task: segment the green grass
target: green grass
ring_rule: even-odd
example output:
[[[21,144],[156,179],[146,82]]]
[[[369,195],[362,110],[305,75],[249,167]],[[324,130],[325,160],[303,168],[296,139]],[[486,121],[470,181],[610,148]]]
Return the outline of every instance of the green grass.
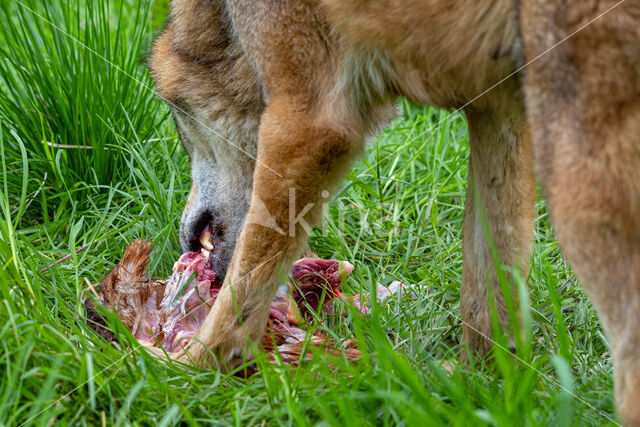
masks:
[[[356,165],[331,205],[326,221],[312,233],[311,246],[320,256],[349,260],[356,266],[347,290],[358,293],[395,279],[422,286],[416,297],[390,301],[365,317],[352,312],[326,320],[321,327],[338,338],[357,338],[364,358],[356,365],[318,354],[301,368],[262,365],[260,373],[249,380],[162,363],[139,351],[128,351],[136,342],[113,320],[121,348],[103,343],[83,321],[82,297],[113,267],[132,238],[149,238],[155,241],[153,275],[166,276],[179,252],[177,223],[190,185],[188,160],[165,108],[145,86],[152,84],[143,61],[164,8],[160,1],[152,10],[147,2],[97,0],[82,2],[19,0],[61,29],[55,28],[15,1],[0,1],[0,415],[0,424],[50,424],[54,422],[86,424],[269,424],[548,425],[608,424],[614,418],[611,359],[594,311],[565,263],[554,239],[544,204],[539,200],[531,274],[521,282],[524,336],[515,356],[496,347],[492,363],[467,368],[456,363],[460,348],[459,288],[462,261],[461,236],[468,151],[467,130],[463,116],[401,102],[403,114],[382,132],[363,160]],[[69,253],[74,256],[41,274],[40,270]],[[450,372],[441,365],[444,360],[454,367]],[[89,146],[94,148],[64,148],[60,145]]]

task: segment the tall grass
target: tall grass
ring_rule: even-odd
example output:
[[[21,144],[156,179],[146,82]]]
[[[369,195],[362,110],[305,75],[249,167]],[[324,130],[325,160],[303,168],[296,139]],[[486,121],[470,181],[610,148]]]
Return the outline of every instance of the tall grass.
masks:
[[[609,424],[615,418],[612,401],[612,368],[606,343],[593,310],[559,252],[543,203],[539,200],[535,246],[530,277],[519,280],[518,291],[524,315],[513,322],[521,331],[515,355],[496,345],[491,358],[466,366],[458,364],[462,326],[459,314],[459,285],[461,278],[461,236],[468,156],[468,134],[463,116],[402,102],[403,115],[384,131],[344,183],[321,226],[316,228],[309,242],[320,256],[350,260],[356,267],[345,292],[364,292],[395,279],[418,285],[415,297],[399,297],[363,316],[353,310],[325,319],[318,327],[337,339],[357,338],[363,357],[356,365],[318,353],[301,367],[270,366],[259,357],[260,373],[248,379],[161,363],[135,347],[135,339],[113,318],[109,324],[119,335],[119,347],[103,343],[83,321],[82,297],[113,267],[132,238],[154,239],[153,275],[166,276],[178,252],[177,225],[189,185],[189,166],[162,104],[136,80],[150,83],[143,62],[152,35],[148,2],[95,0],[90,3],[56,1],[24,3],[96,51],[90,51],[16,2],[1,2],[0,127],[0,424],[187,424],[472,425],[560,425]],[[54,147],[45,143],[92,146],[87,149]],[[43,271],[49,264],[70,253],[69,259]],[[507,338],[496,333],[496,342],[507,348]]]
[[[87,1],[82,8],[76,2],[20,0],[0,3],[0,19],[4,28],[0,35],[0,78],[2,89],[0,112],[3,127],[15,132],[16,137],[7,135],[5,142],[7,154],[14,158],[21,156],[16,138],[20,138],[30,160],[30,178],[46,185],[46,192],[53,194],[79,191],[78,199],[89,196],[88,186],[107,185],[121,181],[126,163],[116,135],[129,142],[148,140],[154,135],[165,110],[154,98],[151,79],[142,64],[149,43],[150,27],[148,20],[150,2],[144,1],[131,8],[124,2]],[[34,192],[38,183],[33,182],[29,189]]]

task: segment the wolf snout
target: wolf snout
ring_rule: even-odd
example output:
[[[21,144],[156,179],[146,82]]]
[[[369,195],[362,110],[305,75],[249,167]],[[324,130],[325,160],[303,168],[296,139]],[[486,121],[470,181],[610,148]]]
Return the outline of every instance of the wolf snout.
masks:
[[[221,222],[210,212],[206,211],[197,215],[183,215],[180,233],[182,252],[188,252],[204,250],[208,255],[212,270],[215,271],[219,280],[223,280],[227,270],[233,251],[235,244],[235,236],[228,235],[228,228]]]
[[[235,240],[229,241],[228,236],[221,227],[214,227],[208,223],[201,233],[198,240],[201,246],[208,255],[211,269],[216,272],[218,280],[223,281],[235,247]]]

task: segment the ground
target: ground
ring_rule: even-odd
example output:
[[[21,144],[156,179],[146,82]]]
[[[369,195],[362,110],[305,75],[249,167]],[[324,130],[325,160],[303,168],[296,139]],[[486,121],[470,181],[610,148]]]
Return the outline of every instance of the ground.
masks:
[[[135,347],[135,340],[112,318],[112,327],[119,333],[119,349],[101,341],[84,322],[82,299],[116,263],[131,239],[147,238],[155,242],[151,269],[156,277],[167,276],[179,252],[178,221],[190,185],[188,157],[181,146],[166,107],[154,95],[144,60],[164,7],[156,2],[153,18],[147,1],[46,2],[18,0],[0,5],[0,424],[49,424],[53,422],[88,424],[289,424],[528,425],[605,424],[614,422],[611,360],[593,308],[560,253],[542,198],[538,203],[531,274],[520,283],[520,299],[523,311],[516,354],[504,350],[507,340],[501,336],[491,358],[468,366],[458,364],[462,329],[459,314],[459,288],[462,260],[461,235],[468,155],[468,134],[463,115],[399,101],[402,114],[373,142],[364,159],[356,164],[328,209],[328,217],[311,235],[310,246],[320,256],[347,260],[356,265],[345,292],[362,292],[395,279],[420,286],[414,298],[398,298],[362,317],[351,310],[324,320],[317,327],[339,339],[356,338],[364,357],[355,365],[319,354],[302,367],[270,366],[260,359],[261,372],[248,379],[161,363]],[[51,268],[42,269],[69,254],[74,254]]]

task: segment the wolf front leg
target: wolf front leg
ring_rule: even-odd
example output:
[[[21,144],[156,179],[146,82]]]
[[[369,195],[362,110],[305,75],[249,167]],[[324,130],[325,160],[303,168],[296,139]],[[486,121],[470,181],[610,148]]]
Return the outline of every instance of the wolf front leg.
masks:
[[[285,272],[306,241],[310,226],[318,221],[321,213],[321,201],[325,199],[345,172],[355,154],[361,150],[359,138],[349,138],[335,130],[317,125],[309,106],[297,103],[295,99],[283,97],[272,99],[263,116],[259,134],[259,149],[250,208],[221,291],[211,311],[187,350],[190,357],[197,362],[209,361],[213,356],[224,369],[231,369],[243,361],[243,350],[251,343],[258,343],[264,332],[270,304]]]
[[[240,363],[248,344],[257,342],[264,332],[269,307],[280,282],[281,274],[289,269],[291,262],[306,241],[310,226],[319,220],[321,212],[320,201],[326,201],[353,160],[363,149],[363,135],[373,121],[382,120],[388,107],[383,99],[376,107],[367,103],[357,105],[358,114],[353,114],[354,106],[348,91],[331,92],[340,72],[340,48],[315,1],[285,0],[274,1],[228,0],[227,5],[234,32],[254,69],[263,91],[266,107],[261,117],[250,207],[236,245],[223,287],[214,306],[186,352],[198,363],[213,358],[228,369]],[[361,80],[347,77],[346,82]]]
[[[531,142],[522,107],[515,99],[511,108],[477,110],[473,107],[466,111],[469,123],[471,149],[469,163],[469,176],[465,211],[463,241],[464,257],[460,307],[464,326],[463,340],[471,351],[482,356],[492,347],[490,295],[502,330],[506,332],[509,326],[507,302],[498,281],[497,270],[503,265],[519,269],[522,278],[527,276],[533,237],[535,188]],[[506,278],[514,305],[517,300],[517,290],[514,277],[507,274]],[[467,354],[463,349],[462,360],[466,360]]]

